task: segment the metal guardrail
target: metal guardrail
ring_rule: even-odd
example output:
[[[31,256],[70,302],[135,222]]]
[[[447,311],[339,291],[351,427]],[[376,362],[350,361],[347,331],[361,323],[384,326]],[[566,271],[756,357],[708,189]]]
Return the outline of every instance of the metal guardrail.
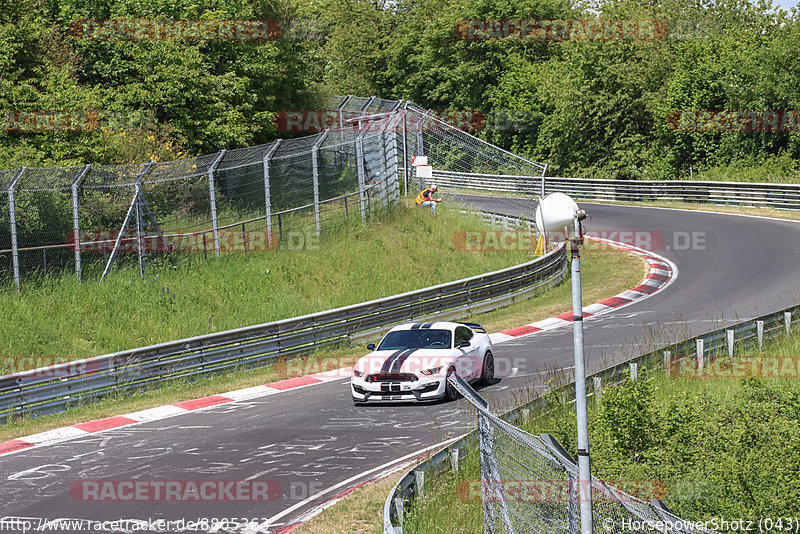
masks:
[[[110,393],[140,389],[168,379],[189,378],[236,369],[265,366],[280,359],[307,353],[327,345],[374,335],[388,326],[414,319],[455,318],[465,314],[485,312],[535,295],[560,282],[568,273],[567,249],[563,246],[546,255],[516,266],[423,289],[349,306],[288,319],[139,348],[0,377],[0,422],[25,414],[36,416],[60,412],[70,407]]]
[[[666,371],[676,359],[695,358],[698,366],[707,365],[713,357],[725,355],[733,356],[736,348],[748,344],[762,345],[764,338],[775,337],[784,333],[788,334],[793,326],[800,323],[800,304],[783,310],[744,321],[669,345],[608,368],[586,377],[587,394],[599,398],[603,387],[621,383],[629,376],[640,376],[648,372]],[[475,444],[478,434],[476,429],[465,435],[426,459],[407,473],[393,488],[385,501],[383,522],[385,534],[402,534],[404,512],[416,497],[424,495],[426,478],[448,469],[457,473],[459,462]],[[501,415],[502,419],[511,423],[542,415],[551,409],[550,396],[555,395],[564,405],[574,400],[575,389],[574,381],[532,401],[519,406]],[[671,513],[662,502],[660,505],[666,514]]]
[[[546,177],[543,192],[564,192],[577,200],[618,201],[672,201],[771,207],[778,209],[800,210],[800,184],[787,184],[703,181],[635,181]],[[498,191],[538,195],[542,193],[540,176],[516,176],[451,172],[434,169],[433,175],[436,184],[448,188]]]

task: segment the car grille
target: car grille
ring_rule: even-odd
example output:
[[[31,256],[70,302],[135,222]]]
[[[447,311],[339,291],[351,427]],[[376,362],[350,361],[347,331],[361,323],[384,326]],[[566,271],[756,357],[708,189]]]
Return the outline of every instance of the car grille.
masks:
[[[373,374],[366,377],[366,382],[411,382],[419,380],[416,375],[409,373],[386,373],[384,374]]]

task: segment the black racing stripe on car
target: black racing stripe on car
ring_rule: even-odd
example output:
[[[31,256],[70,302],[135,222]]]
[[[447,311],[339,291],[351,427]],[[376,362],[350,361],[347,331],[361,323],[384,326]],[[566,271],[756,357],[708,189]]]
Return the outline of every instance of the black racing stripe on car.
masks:
[[[393,366],[393,363],[405,353],[410,351],[411,353],[417,349],[410,349],[402,349],[397,351],[388,357],[384,363],[381,369],[381,374],[385,374],[391,372],[390,370]]]
[[[402,349],[396,351],[389,356],[387,358],[382,366],[381,370],[381,374],[386,374],[391,367],[393,360],[403,352],[409,349]]]
[[[417,323],[410,328],[412,330],[416,330],[421,328],[423,324]]]
[[[400,370],[403,364],[413,353],[417,351],[417,349],[410,349],[410,352],[402,354],[396,358],[392,367],[390,373],[399,373]]]
[[[423,323],[420,327],[422,329],[429,329],[435,323],[431,322],[425,322],[427,323]]]
[[[395,357],[388,371],[390,374],[398,372],[403,361],[407,359],[410,354],[414,353],[418,349],[413,348],[409,349],[405,349],[402,353]]]

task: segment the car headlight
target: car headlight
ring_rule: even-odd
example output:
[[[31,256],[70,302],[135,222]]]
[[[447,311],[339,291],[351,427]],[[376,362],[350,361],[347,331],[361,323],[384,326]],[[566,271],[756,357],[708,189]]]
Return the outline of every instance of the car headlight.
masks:
[[[439,372],[442,367],[441,365],[440,367],[423,370],[422,369],[421,374],[428,376],[433,375],[439,373]]]
[[[362,372],[354,369],[353,371],[353,375],[356,377],[361,377],[365,374]]]

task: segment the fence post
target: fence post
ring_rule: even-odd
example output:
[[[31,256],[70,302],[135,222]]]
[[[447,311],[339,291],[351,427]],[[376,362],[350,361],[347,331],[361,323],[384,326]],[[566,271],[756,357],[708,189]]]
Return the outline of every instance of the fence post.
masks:
[[[92,165],[86,164],[71,183],[73,219],[73,238],[76,274],[79,284],[82,280],[81,247],[78,193],[81,182],[89,171]]]
[[[602,395],[602,379],[598,376],[593,377],[593,381],[594,397],[595,403],[600,404]]]
[[[16,217],[15,197],[14,190],[18,182],[27,170],[27,167],[22,167],[11,181],[8,190],[10,225],[12,252],[13,274],[15,284],[18,291],[21,289],[19,256]]]
[[[785,328],[786,334],[789,335],[790,334],[791,326],[791,317],[792,313],[790,312],[784,312],[784,316]]]
[[[339,137],[339,142],[340,144],[344,143],[344,139],[343,135],[344,131],[343,108],[352,97],[352,95],[348,95],[340,104],[338,107],[338,117],[339,121],[338,125]]]
[[[702,372],[704,368],[704,339],[696,339],[696,350],[697,368],[699,372]]]
[[[328,134],[329,130],[324,130],[313,146],[312,149],[312,170],[314,203],[315,229],[317,235],[319,235],[321,230],[320,208],[319,187],[319,166],[318,161],[319,147],[324,141]]]
[[[389,157],[387,160],[387,174],[386,178],[387,184],[387,189],[391,195],[391,199],[387,198],[387,202],[394,204],[400,198],[399,177],[399,156],[397,127],[398,121],[396,115],[392,115],[388,121],[390,125],[390,130],[387,135],[391,137],[387,143]]]
[[[545,195],[545,179],[546,173],[549,167],[549,164],[545,164],[545,166],[542,172],[541,183],[541,197],[543,198]]]
[[[366,224],[365,188],[364,186],[365,178],[365,174],[363,166],[363,148],[362,133],[359,132],[355,138],[356,160],[357,174],[358,178],[359,198],[362,224]]]
[[[732,329],[726,329],[727,344],[728,356],[733,358],[734,353],[735,331]]]
[[[141,172],[136,176],[135,183],[135,193],[132,200],[121,228],[115,240],[115,243],[101,276],[101,282],[105,279],[115,259],[122,240],[129,223],[134,210],[136,210],[137,222],[137,235],[140,229],[139,222],[139,211],[140,193],[141,181],[155,163],[151,158],[145,165]]]
[[[218,224],[218,218],[216,201],[215,182],[215,173],[218,165],[224,156],[226,150],[222,149],[219,153],[209,168],[208,172],[209,182],[209,193],[212,222],[212,229],[215,254],[218,258],[220,254],[220,248]]]
[[[140,274],[140,279],[144,280],[144,273],[145,269],[144,260],[142,221],[141,196],[143,173],[140,173],[136,180],[134,187],[135,189],[135,206],[137,254]]]
[[[381,204],[384,208],[388,208],[388,197],[387,199],[388,189],[387,162],[388,154],[386,138],[386,131],[381,131],[378,135],[379,151],[378,180],[381,199]]]
[[[278,139],[269,149],[264,156],[263,160],[263,164],[265,199],[265,216],[267,232],[268,250],[272,245],[272,222],[270,182],[270,159],[278,148],[282,140]]]
[[[408,150],[407,123],[407,112],[408,102],[406,101],[403,106],[402,115],[402,124],[403,146],[404,183],[404,188],[405,196],[408,196],[408,181],[409,173]]]
[[[758,342],[759,350],[763,349],[763,341],[764,325],[764,321],[760,320],[756,322],[757,330],[757,338]]]

